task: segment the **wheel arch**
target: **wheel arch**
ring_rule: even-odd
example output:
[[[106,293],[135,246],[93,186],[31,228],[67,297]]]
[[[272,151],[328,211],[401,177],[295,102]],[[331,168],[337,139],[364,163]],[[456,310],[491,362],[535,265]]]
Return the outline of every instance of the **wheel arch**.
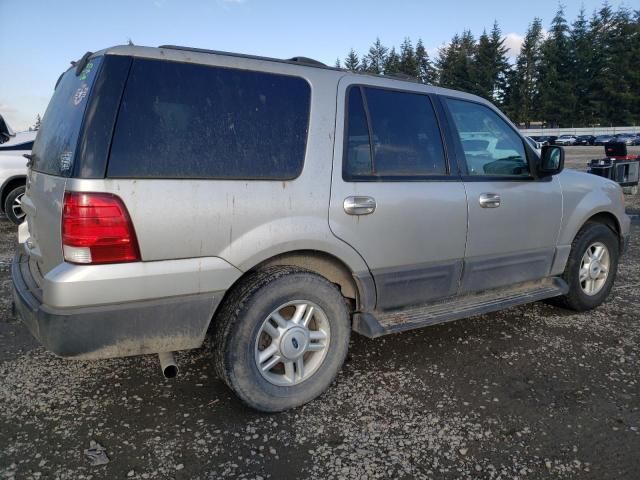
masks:
[[[346,262],[335,255],[325,251],[309,249],[302,249],[278,253],[260,261],[249,268],[242,268],[243,272],[227,290],[222,301],[224,303],[225,299],[245,281],[247,277],[259,270],[272,266],[292,266],[302,268],[316,273],[339,287],[342,294],[349,301],[351,312],[373,309],[376,301],[376,295],[375,284],[370,272],[355,272]]]
[[[375,303],[375,288],[369,273],[355,272],[342,260],[333,254],[318,250],[296,250],[278,254],[262,261],[250,269],[247,273],[267,267],[281,265],[300,267],[314,272],[340,287],[342,295],[346,298],[352,300],[352,310],[360,310],[369,306],[372,302]]]
[[[613,231],[618,239],[619,245],[622,249],[624,238],[623,240],[621,225],[617,217],[612,213],[607,211],[603,211],[598,213],[594,214],[585,221],[576,234],[589,223],[597,223],[602,224],[606,226]]]

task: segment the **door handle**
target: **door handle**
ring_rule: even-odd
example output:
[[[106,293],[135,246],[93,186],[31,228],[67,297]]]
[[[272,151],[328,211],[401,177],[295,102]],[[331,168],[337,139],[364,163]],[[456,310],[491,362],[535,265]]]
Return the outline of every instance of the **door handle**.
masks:
[[[498,208],[501,204],[501,200],[500,195],[493,193],[484,193],[480,195],[479,200],[480,206],[484,208]]]
[[[376,208],[376,202],[374,198],[367,196],[350,196],[344,199],[343,207],[346,214],[353,215],[366,215],[370,214],[374,212]]]

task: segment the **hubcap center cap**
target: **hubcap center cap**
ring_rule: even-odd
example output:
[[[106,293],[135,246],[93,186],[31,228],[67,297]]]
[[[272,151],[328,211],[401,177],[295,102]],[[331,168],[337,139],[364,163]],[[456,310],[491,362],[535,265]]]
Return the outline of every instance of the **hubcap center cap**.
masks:
[[[304,354],[307,348],[309,341],[309,336],[307,330],[301,327],[292,327],[284,333],[280,341],[280,350],[282,355],[289,360],[293,360],[298,358]]]
[[[601,270],[599,262],[595,261],[590,265],[589,274],[592,279],[596,279],[600,274]]]

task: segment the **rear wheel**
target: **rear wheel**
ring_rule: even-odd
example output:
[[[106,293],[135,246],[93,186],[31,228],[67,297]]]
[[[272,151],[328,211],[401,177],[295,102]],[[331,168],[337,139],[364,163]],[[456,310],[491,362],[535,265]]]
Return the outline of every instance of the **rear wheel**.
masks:
[[[253,273],[230,293],[214,319],[214,333],[216,368],[218,374],[244,403],[258,410],[269,412],[281,411],[301,405],[317,397],[329,387],[342,365],[347,352],[350,333],[349,313],[345,301],[337,287],[313,272],[293,267],[275,266]]]
[[[611,290],[616,275],[619,255],[619,246],[618,239],[612,230],[603,224],[595,223],[587,223],[580,231],[574,240],[571,251],[563,276],[570,289],[566,295],[553,299],[552,303],[578,311],[583,311],[595,308],[605,301]]]
[[[4,207],[5,214],[10,221],[17,225],[21,224],[24,220],[26,215],[22,208],[22,201],[25,191],[25,186],[23,185],[17,187],[10,191],[5,200]]]

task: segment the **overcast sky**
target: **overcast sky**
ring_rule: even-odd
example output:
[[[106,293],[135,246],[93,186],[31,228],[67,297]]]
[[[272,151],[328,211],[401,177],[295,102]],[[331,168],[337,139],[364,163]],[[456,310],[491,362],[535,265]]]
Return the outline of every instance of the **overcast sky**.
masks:
[[[538,15],[547,28],[558,6],[557,0],[540,0],[521,2],[506,0],[411,1],[407,0],[370,1],[238,0],[108,0],[100,1],[58,0],[54,1],[0,0],[0,112],[17,131],[33,124],[36,114],[43,114],[57,78],[69,65],[69,61],[80,58],[84,52],[124,43],[130,39],[137,45],[155,46],[163,44],[174,44],[285,58],[299,55],[311,57],[332,65],[338,57],[343,58],[352,46],[359,53],[367,50],[378,35],[386,46],[399,45],[405,36],[410,36],[414,43],[421,37],[432,55],[457,32],[468,28],[477,36],[497,19],[515,56],[528,23]],[[565,0],[567,17],[573,21],[582,3],[589,14],[603,2],[592,0],[576,1]],[[613,0],[610,4],[632,6],[638,4]]]

